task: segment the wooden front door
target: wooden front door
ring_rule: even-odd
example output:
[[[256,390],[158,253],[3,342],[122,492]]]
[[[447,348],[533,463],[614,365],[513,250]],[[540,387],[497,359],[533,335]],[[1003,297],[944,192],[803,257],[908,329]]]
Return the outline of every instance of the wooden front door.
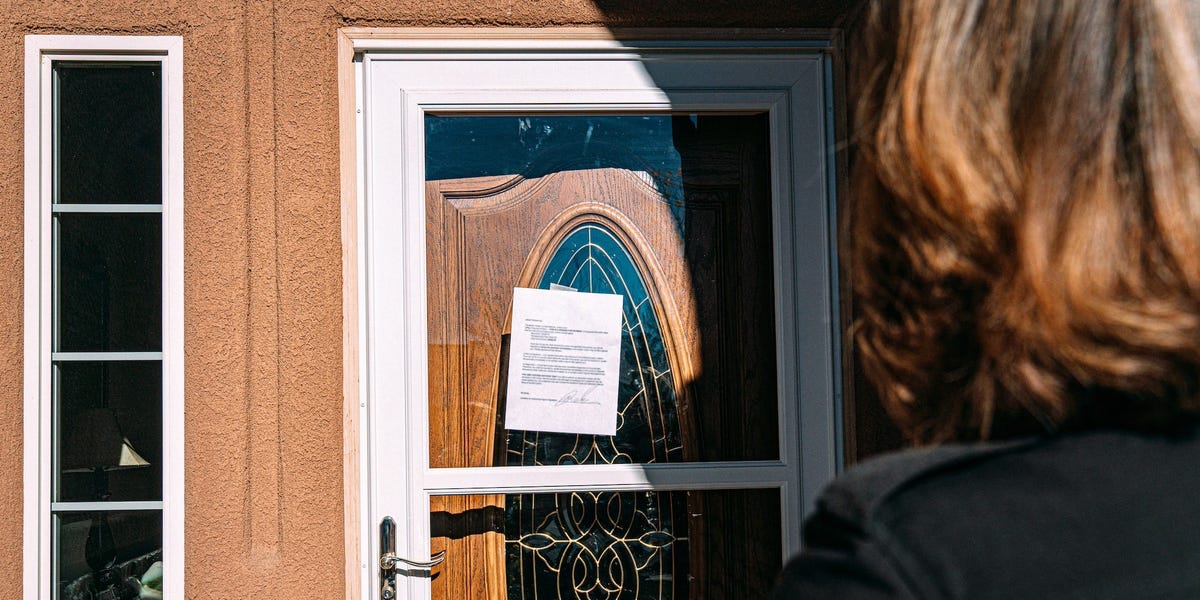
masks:
[[[363,230],[363,413],[366,424],[363,574],[366,597],[435,598],[746,598],[765,593],[786,556],[799,550],[799,522],[806,505],[837,468],[831,297],[825,59],[802,44],[645,46],[575,40],[570,49],[506,37],[449,50],[445,40],[411,39],[389,52],[366,52],[361,64]],[[623,305],[615,436],[509,429],[504,415],[514,288],[552,288],[619,296]],[[440,555],[446,560],[431,568],[387,569],[378,561],[391,544],[397,556],[419,562]]]
[[[426,173],[430,466],[436,468],[672,463],[779,459],[768,132],[766,115],[585,116],[426,116]],[[780,566],[779,499],[767,493],[715,494],[695,490],[628,492],[578,490],[545,494],[438,496],[432,499],[432,546],[466,568],[447,568],[434,574],[433,589],[436,598],[636,598],[743,597],[763,594]],[[615,437],[508,430],[503,418],[509,320],[514,287],[548,288],[552,285],[624,297],[621,380]],[[723,531],[756,531],[756,536],[716,535]],[[741,569],[705,568],[735,560]]]

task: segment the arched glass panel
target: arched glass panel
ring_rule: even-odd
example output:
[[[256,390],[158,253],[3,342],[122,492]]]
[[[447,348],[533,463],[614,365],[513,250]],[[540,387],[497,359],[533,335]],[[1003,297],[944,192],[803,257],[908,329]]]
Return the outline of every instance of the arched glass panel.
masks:
[[[675,492],[575,492],[571,493],[507,495],[505,538],[509,598],[686,598],[687,548],[686,494]],[[643,463],[678,462],[683,456],[675,385],[661,326],[645,281],[629,251],[606,225],[588,222],[570,231],[553,253],[537,285],[546,290],[553,284],[586,292],[624,295],[617,433],[614,437],[510,430],[507,439],[508,464],[537,465]]]

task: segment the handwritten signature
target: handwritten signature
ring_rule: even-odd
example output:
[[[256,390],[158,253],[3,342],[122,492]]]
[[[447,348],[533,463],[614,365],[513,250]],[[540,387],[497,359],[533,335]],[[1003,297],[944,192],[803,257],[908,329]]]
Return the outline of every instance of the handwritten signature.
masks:
[[[564,394],[555,402],[555,406],[559,406],[567,404],[594,405],[600,404],[598,401],[590,399],[590,394],[600,386],[589,386],[584,388],[569,390]]]

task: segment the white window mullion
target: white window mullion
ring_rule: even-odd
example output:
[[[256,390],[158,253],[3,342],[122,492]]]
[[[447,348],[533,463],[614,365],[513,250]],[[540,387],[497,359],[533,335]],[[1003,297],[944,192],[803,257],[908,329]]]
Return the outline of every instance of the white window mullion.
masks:
[[[51,360],[58,362],[85,361],[156,361],[163,359],[164,352],[51,352]]]
[[[743,489],[783,487],[792,476],[792,469],[780,461],[746,461],[736,462],[649,464],[559,465],[554,466],[450,468],[428,469],[424,472],[425,489],[432,495],[459,495],[546,492],[653,490],[657,491]]]
[[[163,213],[163,206],[159,204],[121,204],[69,203],[67,204],[54,204],[51,210],[55,213]]]
[[[51,502],[51,511],[55,513],[111,511],[161,510],[164,502],[158,501],[126,501],[122,502]]]

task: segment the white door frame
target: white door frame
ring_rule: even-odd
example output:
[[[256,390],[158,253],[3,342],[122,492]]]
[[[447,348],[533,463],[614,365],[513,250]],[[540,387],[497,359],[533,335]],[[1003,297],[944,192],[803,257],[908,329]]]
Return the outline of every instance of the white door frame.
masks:
[[[398,521],[398,554],[421,561],[429,554],[429,495],[574,490],[778,488],[781,494],[784,555],[800,550],[800,519],[812,506],[819,488],[841,469],[841,411],[834,245],[830,68],[826,42],[814,42],[810,32],[775,32],[770,39],[720,39],[711,32],[644,32],[646,41],[617,40],[605,29],[562,30],[462,29],[342,30],[342,76],[343,215],[346,327],[347,596],[378,598],[378,522],[385,514]],[[425,110],[448,112],[681,111],[750,110],[770,113],[776,315],[781,461],[449,469],[428,469],[423,118]],[[400,578],[400,598],[429,598],[429,580],[417,577]]]

